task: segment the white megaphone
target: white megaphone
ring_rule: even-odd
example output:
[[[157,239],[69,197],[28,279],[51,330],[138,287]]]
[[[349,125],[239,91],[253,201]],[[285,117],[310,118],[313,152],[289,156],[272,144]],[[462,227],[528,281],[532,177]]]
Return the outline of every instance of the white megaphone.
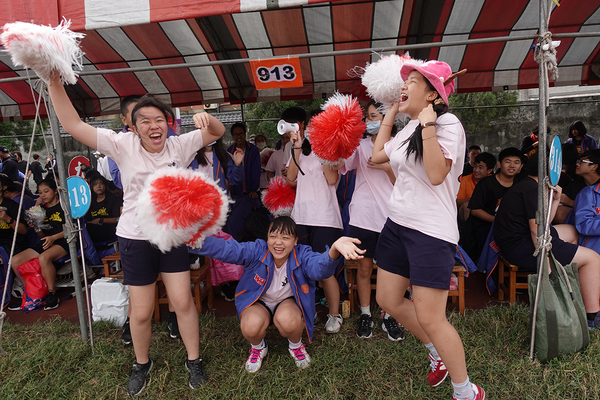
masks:
[[[300,130],[299,124],[295,123],[289,123],[282,119],[278,122],[277,126],[277,130],[280,135],[283,135],[288,132],[296,132]]]

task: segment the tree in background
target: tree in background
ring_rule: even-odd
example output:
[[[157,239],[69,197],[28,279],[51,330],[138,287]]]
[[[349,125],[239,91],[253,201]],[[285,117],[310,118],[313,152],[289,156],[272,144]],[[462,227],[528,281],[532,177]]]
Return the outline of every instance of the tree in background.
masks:
[[[297,106],[305,109],[307,113],[315,109],[319,109],[325,101],[324,99],[314,99],[312,100],[282,101],[276,102],[264,102],[247,104],[245,110],[245,117],[247,120],[256,119],[276,119],[271,121],[257,121],[247,122],[248,128],[248,136],[252,135],[261,134],[265,135],[269,139],[269,143],[272,147],[275,142],[279,140],[279,135],[276,126],[279,119],[284,110],[288,108]]]
[[[30,140],[34,122],[33,120],[23,120],[21,121],[12,121],[0,122],[0,145],[5,146],[12,151],[20,151],[22,147],[25,152],[29,150]],[[41,120],[42,126],[38,123],[36,130],[33,146],[33,151],[43,150],[45,147],[44,139],[39,135],[44,131],[48,130],[49,124],[46,119]]]
[[[465,129],[467,135],[480,131],[486,131],[491,127],[491,122],[508,116],[516,107],[493,107],[500,105],[515,105],[518,101],[518,91],[495,91],[493,92],[487,92],[465,93],[454,94],[449,98],[450,104],[450,111],[456,115],[461,121]],[[472,107],[474,108],[461,109],[458,107]]]

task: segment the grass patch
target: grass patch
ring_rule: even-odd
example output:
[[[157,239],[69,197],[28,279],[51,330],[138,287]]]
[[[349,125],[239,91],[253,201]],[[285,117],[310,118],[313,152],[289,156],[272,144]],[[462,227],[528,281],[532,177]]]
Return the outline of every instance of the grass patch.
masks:
[[[307,347],[314,363],[306,370],[298,371],[287,351],[287,341],[281,338],[273,327],[267,333],[270,348],[261,370],[253,376],[244,372],[243,364],[248,354],[249,346],[240,333],[237,317],[218,318],[206,315],[200,317],[200,352],[210,379],[200,390],[192,391],[187,386],[187,373],[183,365],[186,354],[182,342],[169,339],[165,322],[154,326],[150,355],[156,363],[148,385],[139,398],[146,399],[452,399],[452,389],[449,380],[436,389],[430,388],[425,381],[429,366],[425,348],[410,333],[403,342],[391,342],[376,323],[373,338],[366,340],[356,339],[355,332],[358,316],[347,320],[338,335],[326,335],[322,323],[316,326],[313,343]],[[128,399],[125,389],[134,355],[132,347],[123,347],[120,337],[121,330],[107,323],[94,323],[95,355],[91,353],[90,344],[81,342],[79,326],[58,319],[29,326],[5,323],[1,344],[8,356],[0,358],[0,399]],[[529,333],[529,308],[522,305],[488,307],[483,310],[469,311],[462,317],[454,312],[448,315],[464,341],[470,378],[485,388],[488,399],[600,399],[600,360],[599,331],[591,332],[591,346],[584,352],[568,356],[545,365],[528,359]]]

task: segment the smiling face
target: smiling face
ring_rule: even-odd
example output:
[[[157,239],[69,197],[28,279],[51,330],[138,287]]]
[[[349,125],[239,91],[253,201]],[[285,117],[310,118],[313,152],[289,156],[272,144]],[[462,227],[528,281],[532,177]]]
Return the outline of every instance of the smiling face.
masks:
[[[245,146],[246,138],[246,133],[245,133],[243,128],[241,127],[235,127],[232,131],[232,137],[234,141],[238,147],[243,147]]]
[[[492,170],[487,168],[487,166],[485,162],[481,161],[481,162],[475,164],[473,168],[473,174],[475,181],[478,181],[485,177],[486,177],[490,174]]]
[[[268,248],[272,255],[274,259],[276,267],[280,267],[287,260],[294,247],[297,243],[297,237],[289,233],[279,230],[275,231],[273,230],[268,233],[268,238],[267,242]]]
[[[167,120],[164,114],[157,107],[141,107],[136,114],[136,123],[134,127],[134,132],[141,140],[142,145],[144,149],[151,153],[158,153],[163,150],[166,140],[168,128]]]
[[[422,74],[415,70],[413,70],[406,79],[401,90],[401,98],[398,112],[410,115],[411,119],[413,120],[417,119],[421,111],[435,100],[437,96],[437,92],[431,90]]]
[[[522,166],[522,162],[520,158],[515,156],[507,156],[503,160],[499,162],[500,173],[507,177],[513,177],[518,174],[521,170]]]
[[[382,121],[383,120],[383,116],[379,112],[376,107],[372,104],[368,106],[368,107],[365,119],[366,122],[378,121]]]

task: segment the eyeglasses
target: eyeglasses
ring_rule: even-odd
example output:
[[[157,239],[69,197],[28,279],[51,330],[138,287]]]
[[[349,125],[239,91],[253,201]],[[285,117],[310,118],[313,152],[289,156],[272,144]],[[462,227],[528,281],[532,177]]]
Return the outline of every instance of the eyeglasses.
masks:
[[[587,163],[591,165],[595,164],[595,163],[589,160],[582,159],[578,159],[576,162],[576,164]]]

